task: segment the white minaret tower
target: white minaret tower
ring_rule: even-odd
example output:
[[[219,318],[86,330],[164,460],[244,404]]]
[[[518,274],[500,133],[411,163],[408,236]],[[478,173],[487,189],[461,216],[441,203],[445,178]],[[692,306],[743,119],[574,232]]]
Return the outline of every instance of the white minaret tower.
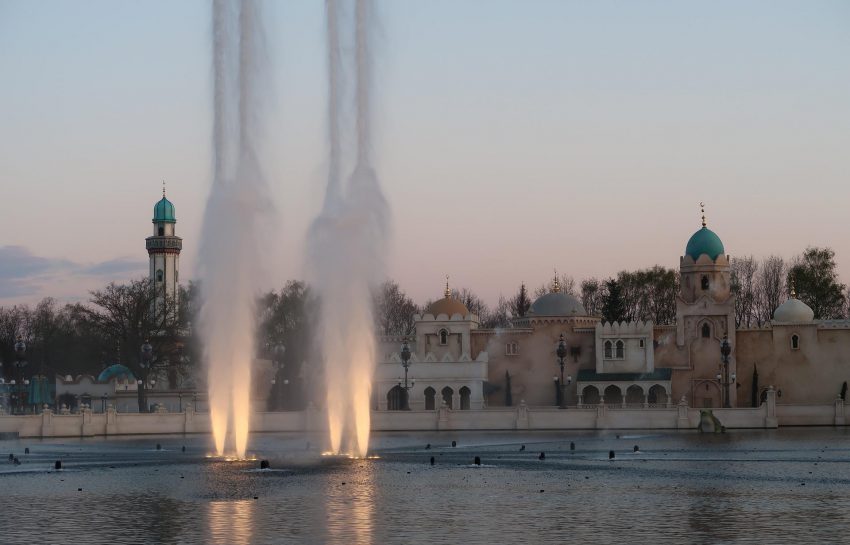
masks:
[[[182,238],[175,236],[175,227],[176,221],[174,205],[165,197],[165,187],[163,182],[163,198],[155,204],[153,221],[153,236],[146,237],[146,247],[149,253],[150,265],[150,279],[156,292],[154,312],[158,313],[167,310],[171,313],[173,309],[165,309],[165,305],[169,304],[176,308],[178,294],[179,268],[179,257],[182,247]]]

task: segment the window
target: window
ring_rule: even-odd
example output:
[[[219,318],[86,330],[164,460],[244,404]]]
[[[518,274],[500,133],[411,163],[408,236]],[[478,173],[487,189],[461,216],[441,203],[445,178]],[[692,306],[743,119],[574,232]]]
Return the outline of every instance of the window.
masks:
[[[158,229],[158,235],[160,236],[164,236],[164,226],[159,226]]]
[[[518,343],[514,342],[511,342],[506,344],[506,350],[505,354],[508,355],[518,355]]]
[[[616,358],[619,359],[624,359],[624,343],[621,339],[616,342]]]
[[[447,345],[448,343],[448,332],[444,329],[439,331],[439,337],[440,341],[439,344],[442,345]]]
[[[711,327],[706,322],[702,327],[701,332],[701,336],[704,338],[710,338],[711,336]]]
[[[794,351],[799,349],[799,336],[795,334],[796,335],[792,335],[791,340],[791,347]]]
[[[639,342],[639,346],[640,348],[644,348],[645,346],[645,341],[644,339],[640,339]]]
[[[701,279],[701,286],[702,290],[708,290],[709,288],[709,279],[707,275],[703,275]]]
[[[611,359],[612,357],[612,343],[610,340],[606,340],[604,344],[604,358],[607,359]]]
[[[163,281],[164,275],[163,271],[161,269],[156,271],[156,280],[157,282],[161,282]]]

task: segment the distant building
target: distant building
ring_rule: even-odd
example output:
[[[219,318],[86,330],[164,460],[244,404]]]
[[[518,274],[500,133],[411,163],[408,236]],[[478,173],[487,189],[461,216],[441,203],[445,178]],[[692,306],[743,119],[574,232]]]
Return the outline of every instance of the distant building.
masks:
[[[775,310],[773,322],[759,329],[735,329],[735,298],[732,292],[730,261],[720,238],[705,225],[704,217],[702,227],[690,237],[680,261],[680,281],[675,324],[654,324],[650,322],[602,323],[599,316],[590,316],[577,298],[561,291],[556,279],[549,292],[535,300],[526,316],[513,321],[512,327],[496,330],[480,329],[478,318],[446,290],[444,298],[432,304],[423,315],[414,315],[415,331],[410,340],[411,355],[409,404],[411,409],[432,409],[443,403],[454,409],[504,406],[508,404],[551,405],[558,404],[560,371],[555,352],[562,335],[568,349],[565,363],[566,401],[568,405],[667,406],[684,398],[694,407],[748,407],[760,402],[768,386],[775,386],[780,403],[831,404],[841,392],[843,381],[850,381],[850,320],[817,320],[811,309],[794,295]],[[400,409],[402,367],[398,353],[402,337],[382,337],[380,343],[374,391],[376,409]],[[725,340],[729,347],[728,364],[722,364],[721,348]]]

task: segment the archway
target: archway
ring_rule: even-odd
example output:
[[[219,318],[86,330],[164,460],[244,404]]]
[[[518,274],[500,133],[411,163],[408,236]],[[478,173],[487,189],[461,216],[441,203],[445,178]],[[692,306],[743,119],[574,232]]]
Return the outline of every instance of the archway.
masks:
[[[623,398],[622,393],[619,387],[615,385],[609,385],[604,391],[604,401],[606,405],[622,405]]]
[[[387,394],[387,410],[403,410],[405,407],[405,400],[406,392],[399,386],[394,386]]]
[[[636,385],[632,385],[627,388],[626,394],[626,404],[629,406],[642,406],[644,402],[644,395],[643,390],[640,386]]]
[[[435,405],[436,390],[432,387],[428,386],[424,391],[425,401],[425,410],[435,410],[436,406]]]
[[[668,402],[668,396],[666,390],[663,386],[659,385],[655,385],[650,388],[649,392],[648,401],[650,405],[665,406]]]
[[[460,410],[470,410],[470,403],[471,391],[468,387],[464,386],[459,390],[460,398]]]
[[[442,395],[443,401],[447,407],[451,409],[453,401],[453,396],[454,392],[452,388],[447,386],[442,389],[441,393]]]
[[[718,383],[713,380],[703,380],[698,382],[694,385],[693,406],[699,408],[713,408],[722,407],[722,395]]]
[[[594,386],[586,386],[583,390],[582,401],[583,405],[595,405],[599,404],[600,400],[600,394],[598,389]]]

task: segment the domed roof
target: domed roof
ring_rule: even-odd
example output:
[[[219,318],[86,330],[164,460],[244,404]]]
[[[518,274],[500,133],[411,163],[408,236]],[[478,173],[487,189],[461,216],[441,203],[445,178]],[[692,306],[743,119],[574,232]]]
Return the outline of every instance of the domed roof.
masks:
[[[714,232],[704,226],[690,237],[686,247],[685,255],[689,256],[695,261],[703,254],[707,254],[712,261],[716,260],[718,256],[725,253],[724,247],[722,242]]]
[[[575,297],[566,293],[556,292],[550,292],[536,299],[530,309],[529,314],[537,316],[587,316],[586,311],[579,300]]]
[[[155,223],[159,222],[176,223],[175,208],[173,204],[167,199],[163,193],[162,199],[155,204],[153,222]]]
[[[99,382],[107,382],[113,378],[124,377],[134,381],[137,380],[130,369],[123,365],[119,364],[113,364],[105,369],[98,375],[97,380]]]
[[[811,322],[814,318],[814,313],[812,309],[803,302],[792,295],[792,297],[787,300],[778,307],[774,312],[773,321],[781,323],[790,323]]]
[[[460,314],[461,316],[465,316],[470,313],[466,306],[459,300],[448,296],[434,302],[428,307],[427,312],[437,317],[440,314],[445,314],[450,317],[456,314]]]

